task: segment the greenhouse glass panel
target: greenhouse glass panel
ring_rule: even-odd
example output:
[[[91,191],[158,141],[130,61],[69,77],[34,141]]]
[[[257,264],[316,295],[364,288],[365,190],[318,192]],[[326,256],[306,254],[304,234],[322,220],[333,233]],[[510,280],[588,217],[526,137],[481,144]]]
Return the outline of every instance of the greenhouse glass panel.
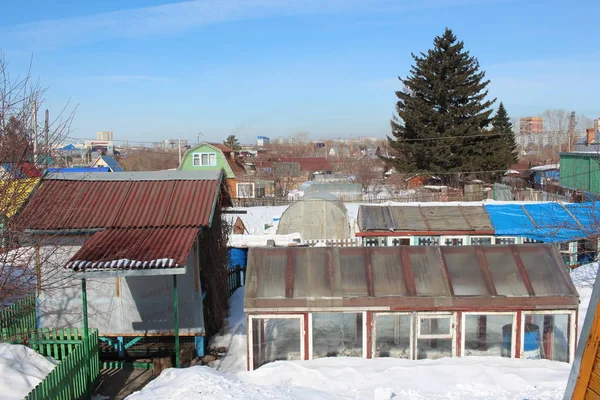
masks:
[[[528,296],[528,292],[517,265],[514,257],[507,257],[507,254],[502,252],[496,252],[487,248],[484,254],[487,261],[491,276],[498,295],[507,296]]]
[[[375,314],[374,320],[375,326],[375,357],[390,357],[411,359],[411,353],[412,315],[408,314]]]
[[[459,252],[445,252],[444,256],[449,273],[450,279],[455,295],[460,296],[479,296],[489,294],[483,276],[479,263],[478,257],[473,248],[463,249]]]
[[[253,367],[257,368],[267,363],[282,360],[298,360],[302,359],[301,342],[301,318],[252,318]]]
[[[464,356],[492,356],[511,357],[512,353],[512,338],[514,314],[497,315],[491,314],[466,314],[464,318]]]
[[[379,297],[384,296],[406,296],[407,293],[402,263],[400,257],[400,252],[396,249],[386,249],[386,251],[379,251],[371,255],[372,272],[375,296]]]
[[[438,296],[449,295],[449,289],[446,281],[439,266],[439,254],[436,248],[425,248],[424,253],[409,253],[409,258],[413,271],[417,295],[422,296]]]
[[[569,362],[569,327],[570,314],[539,313],[524,313],[525,325],[524,323],[523,346],[523,354],[522,358],[533,359],[546,359],[556,361]]]
[[[538,296],[552,295],[559,294],[568,294],[571,292],[561,274],[557,274],[552,265],[556,263],[551,257],[550,253],[534,249],[534,251],[528,251],[524,249],[520,249],[519,254],[522,260],[524,267],[531,282],[534,292]]]
[[[363,353],[363,313],[312,313],[312,355],[313,359],[325,357],[362,357]]]

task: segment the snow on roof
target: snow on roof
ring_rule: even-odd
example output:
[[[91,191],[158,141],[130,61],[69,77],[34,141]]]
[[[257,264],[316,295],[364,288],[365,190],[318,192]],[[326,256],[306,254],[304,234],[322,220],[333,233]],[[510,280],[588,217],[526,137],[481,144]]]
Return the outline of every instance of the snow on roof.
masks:
[[[530,170],[535,171],[544,171],[551,170],[560,169],[560,164],[550,164],[546,165],[538,166],[530,168]]]
[[[229,247],[243,248],[256,247],[264,247],[268,246],[268,241],[272,239],[277,247],[284,247],[297,245],[303,242],[300,233],[292,233],[287,235],[254,235],[234,234],[230,234],[228,244]]]

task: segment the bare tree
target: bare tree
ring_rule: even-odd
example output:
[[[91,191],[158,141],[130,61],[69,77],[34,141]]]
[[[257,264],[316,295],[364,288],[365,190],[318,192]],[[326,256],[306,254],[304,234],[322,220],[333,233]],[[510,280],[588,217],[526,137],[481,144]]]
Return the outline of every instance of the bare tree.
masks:
[[[349,158],[342,160],[338,163],[338,170],[349,175],[352,181],[361,185],[364,193],[368,193],[372,192],[376,193],[380,191],[383,178],[384,168],[384,164],[382,160],[366,156],[359,159]]]
[[[177,168],[179,164],[177,151],[162,151],[158,152],[149,149],[144,151],[128,151],[126,155],[118,158],[118,162],[125,171],[153,171],[173,169]]]
[[[2,165],[2,178],[0,182],[0,216],[2,223],[0,234],[0,307],[35,291],[36,285],[39,290],[42,283],[38,278],[41,264],[52,265],[51,261],[59,250],[58,246],[48,249],[42,254],[39,250],[39,239],[29,234],[23,225],[17,222],[15,217],[39,182],[43,167],[53,155],[54,148],[63,141],[69,131],[73,113],[66,113],[66,106],[57,117],[45,123],[44,118],[39,119],[33,114],[36,109],[41,110],[46,90],[36,81],[32,79],[31,70],[15,78],[10,75],[8,64],[0,53],[0,161]]]

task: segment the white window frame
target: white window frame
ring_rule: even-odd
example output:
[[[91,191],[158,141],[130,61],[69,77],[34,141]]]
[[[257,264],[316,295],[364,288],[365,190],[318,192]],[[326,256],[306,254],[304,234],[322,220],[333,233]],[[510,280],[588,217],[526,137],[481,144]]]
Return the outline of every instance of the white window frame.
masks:
[[[215,152],[197,152],[192,154],[192,165],[195,167],[217,166],[217,153]],[[202,162],[202,155],[208,155],[209,160],[209,164],[203,165]],[[214,164],[210,162],[211,155],[214,155]],[[196,162],[196,158],[199,162],[197,165]]]
[[[376,356],[376,316],[409,316],[410,318],[409,351],[409,359],[413,360],[415,338],[414,331],[414,321],[415,313],[407,312],[385,312],[381,313],[372,313],[372,332],[371,336],[372,340],[371,347],[371,354],[373,358],[380,358]],[[381,357],[384,358],[394,358],[392,357]]]
[[[440,238],[439,246],[447,246],[444,242],[448,239],[461,239],[464,241],[463,242],[462,246],[466,246],[470,243],[467,239],[467,235],[442,235]],[[455,246],[448,246],[451,247],[457,247]]]
[[[250,182],[240,182],[236,184],[236,190],[237,198],[255,198],[255,187],[254,183]],[[251,191],[251,195],[249,196],[240,196],[239,186],[241,185],[251,185],[252,190]]]
[[[521,311],[521,322],[520,339],[521,347],[519,357],[523,359],[524,351],[524,336],[526,315],[570,315],[569,334],[569,363],[572,364],[574,359],[575,351],[575,343],[577,339],[575,330],[576,320],[575,322],[576,315],[576,311],[572,310],[546,310],[542,311]],[[539,329],[543,329],[543,327],[539,327]]]
[[[466,316],[479,316],[486,315],[484,316],[504,315],[513,316],[512,324],[511,341],[511,345],[510,358],[516,358],[516,349],[517,327],[517,312],[482,312],[478,311],[476,312],[462,312],[461,323],[461,356],[465,356],[465,348],[466,342],[465,338],[466,330]]]
[[[405,239],[409,240],[409,245],[412,246],[413,244],[413,240],[411,236],[389,236],[388,239],[387,246],[390,247],[400,247],[398,246],[394,246],[392,242],[396,239]]]
[[[520,244],[519,238],[515,236],[497,236],[496,238],[495,236],[494,244],[499,244],[498,241],[498,239],[514,239],[515,243],[513,244]]]
[[[253,329],[253,319],[296,319],[300,320],[300,359],[304,361],[306,352],[305,345],[305,336],[307,333],[304,324],[304,314],[255,314],[253,315],[249,315],[248,324],[248,338],[247,342],[248,347],[249,367],[250,371],[254,370],[253,343],[253,338],[254,334]]]
[[[467,245],[474,245],[472,241],[474,239],[491,239],[491,245],[495,245],[495,237],[490,235],[474,235],[469,237],[469,240]]]
[[[413,354],[413,360],[417,360],[417,345],[419,339],[451,339],[452,357],[456,357],[456,313],[452,312],[445,312],[429,313],[417,312],[416,316],[413,320],[416,325],[416,334],[414,339]],[[450,317],[450,334],[421,335],[420,330],[420,323],[421,319],[428,319],[439,318],[442,317]]]
[[[368,353],[367,344],[367,312],[365,311],[361,312],[359,311],[337,310],[324,310],[316,313],[331,313],[354,314],[362,314],[362,358],[367,358],[367,351]],[[308,359],[311,360],[313,359],[313,313],[308,313],[308,320]],[[326,356],[321,358],[327,358]]]
[[[419,239],[422,238],[430,238],[434,239],[437,238],[438,244],[437,243],[438,246],[442,245],[442,240],[443,236],[437,235],[418,235],[420,236],[415,236],[414,243],[415,246],[436,246],[433,244],[419,244]]]

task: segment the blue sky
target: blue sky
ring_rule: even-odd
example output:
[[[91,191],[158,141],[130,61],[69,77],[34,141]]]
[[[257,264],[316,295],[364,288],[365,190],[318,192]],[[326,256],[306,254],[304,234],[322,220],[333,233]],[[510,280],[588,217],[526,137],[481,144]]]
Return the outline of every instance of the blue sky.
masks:
[[[170,2],[162,0],[114,0],[92,1],[68,0],[32,0],[11,4],[11,13],[0,13],[0,46],[14,74],[25,71],[33,55],[33,73],[50,89],[46,97],[51,113],[59,111],[67,101],[77,106],[71,137],[92,138],[98,130],[114,130],[116,140],[150,141],[179,136],[195,141],[197,131],[203,132],[205,140],[219,141],[232,132],[244,142],[252,142],[257,135],[285,136],[298,131],[307,131],[312,139],[357,136],[386,136],[395,103],[394,91],[400,88],[397,76],[406,76],[411,66],[410,52],[426,51],[448,25],[478,59],[491,82],[490,95],[504,102],[511,116],[535,115],[550,107],[574,110],[591,118],[600,118],[600,47],[600,31],[592,16],[600,15],[599,0],[556,1],[526,0],[213,0]]]

